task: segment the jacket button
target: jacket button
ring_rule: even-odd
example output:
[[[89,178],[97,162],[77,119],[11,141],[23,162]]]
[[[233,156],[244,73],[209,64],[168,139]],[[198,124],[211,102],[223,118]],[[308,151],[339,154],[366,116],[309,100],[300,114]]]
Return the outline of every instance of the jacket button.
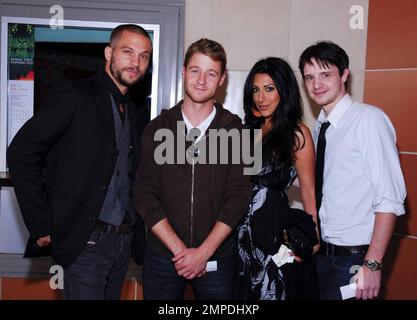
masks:
[[[116,160],[118,155],[119,155],[119,150],[116,150],[115,153],[113,153],[110,157],[111,160]]]
[[[103,185],[102,187],[101,185],[101,191],[106,191],[107,190],[107,186]]]
[[[97,220],[97,217],[93,216],[89,216],[88,220],[94,222],[98,221]]]

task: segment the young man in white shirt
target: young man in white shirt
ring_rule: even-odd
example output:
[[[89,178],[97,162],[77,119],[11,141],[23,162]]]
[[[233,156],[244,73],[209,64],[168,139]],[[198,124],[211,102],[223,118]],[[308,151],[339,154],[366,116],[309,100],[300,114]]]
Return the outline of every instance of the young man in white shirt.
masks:
[[[396,145],[395,129],[386,114],[381,110],[373,106],[355,102],[347,92],[347,83],[349,75],[349,59],[345,51],[336,44],[323,41],[307,48],[300,56],[299,67],[303,77],[306,90],[311,99],[322,108],[313,134],[317,152],[316,179],[316,198],[319,214],[322,243],[317,262],[321,299],[342,299],[340,288],[354,281],[357,283],[356,299],[372,299],[377,297],[380,289],[382,262],[396,222],[396,217],[405,213],[403,205],[406,194],[405,186]],[[353,278],[358,269],[358,274]]]

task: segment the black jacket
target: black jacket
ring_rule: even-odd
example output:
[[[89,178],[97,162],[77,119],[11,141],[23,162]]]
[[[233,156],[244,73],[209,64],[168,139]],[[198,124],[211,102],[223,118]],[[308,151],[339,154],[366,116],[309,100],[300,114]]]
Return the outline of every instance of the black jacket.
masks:
[[[64,267],[72,263],[81,252],[93,229],[99,215],[116,162],[116,150],[114,124],[109,90],[103,71],[89,79],[71,82],[54,89],[38,112],[21,128],[14,138],[7,152],[9,170],[23,217],[30,234],[29,243],[43,236],[51,235],[52,245],[52,256]],[[133,105],[128,104],[132,134],[133,155],[132,182],[139,159],[140,134],[146,122],[146,116]],[[139,217],[137,230],[143,230],[143,223]],[[45,166],[45,175],[42,174]]]

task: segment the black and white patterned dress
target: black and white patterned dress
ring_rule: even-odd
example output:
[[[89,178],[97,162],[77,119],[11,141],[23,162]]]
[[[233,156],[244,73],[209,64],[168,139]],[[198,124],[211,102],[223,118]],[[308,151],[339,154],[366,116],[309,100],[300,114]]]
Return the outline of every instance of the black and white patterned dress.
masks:
[[[290,168],[289,170],[273,169],[269,166],[265,166],[260,173],[254,180],[254,188],[251,202],[248,213],[244,218],[237,231],[237,246],[239,255],[238,286],[238,298],[246,300],[286,300],[285,283],[283,273],[272,260],[272,256],[277,253],[281,241],[279,237],[273,239],[268,241],[267,235],[271,233],[271,228],[275,225],[280,223],[280,218],[285,215],[285,210],[288,206],[288,199],[284,190],[290,185],[296,174],[294,168]],[[258,217],[262,217],[261,223],[254,224]],[[261,242],[266,244],[264,247]]]

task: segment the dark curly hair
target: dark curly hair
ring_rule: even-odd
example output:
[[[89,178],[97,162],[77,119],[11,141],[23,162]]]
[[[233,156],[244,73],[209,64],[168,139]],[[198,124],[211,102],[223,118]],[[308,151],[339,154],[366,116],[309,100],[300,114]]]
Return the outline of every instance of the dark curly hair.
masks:
[[[272,116],[272,128],[263,139],[263,162],[275,167],[290,168],[294,162],[294,152],[304,146],[304,138],[302,143],[296,133],[297,131],[304,137],[299,125],[303,116],[302,102],[297,81],[291,68],[286,61],[280,58],[272,57],[268,57],[257,62],[250,71],[245,81],[243,102],[245,115],[245,124],[247,128],[254,129],[259,129],[266,118],[255,116],[253,112],[256,107],[253,98],[253,91],[252,86],[255,75],[261,73],[269,75],[273,81],[278,91],[280,98],[279,103]]]

